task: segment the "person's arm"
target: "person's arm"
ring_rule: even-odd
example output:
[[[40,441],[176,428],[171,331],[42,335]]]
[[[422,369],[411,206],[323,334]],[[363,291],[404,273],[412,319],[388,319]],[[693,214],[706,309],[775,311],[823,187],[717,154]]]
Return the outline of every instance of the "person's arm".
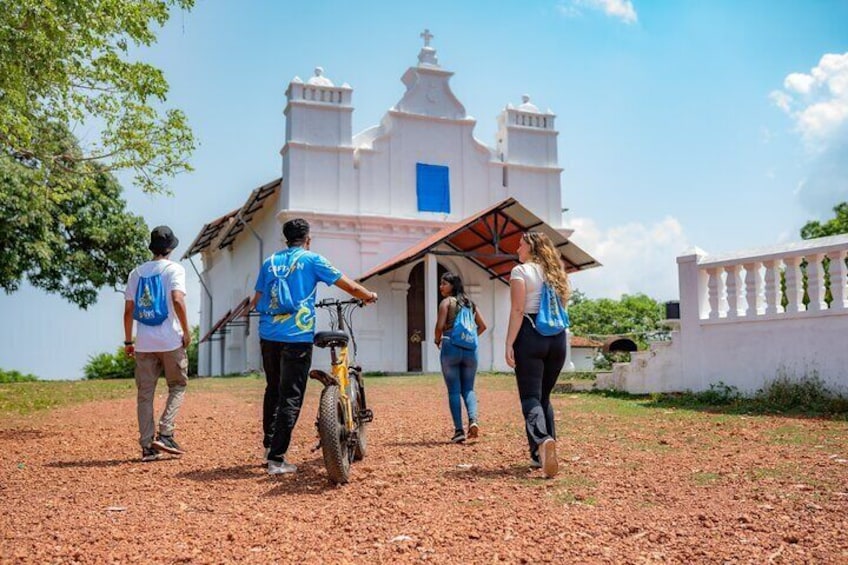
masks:
[[[480,313],[478,308],[475,307],[475,322],[477,326],[477,336],[481,335],[487,328],[487,326],[484,319]]]
[[[134,301],[130,300],[126,300],[123,316],[123,323],[125,336],[124,347],[125,352],[128,357],[135,357],[135,352],[132,334],[133,326],[133,319],[132,315],[134,308]]]
[[[171,293],[172,301],[174,306],[175,314],[181,326],[183,333],[182,340],[184,348],[188,348],[191,342],[192,337],[187,318],[187,310],[185,302],[185,293],[178,290],[173,290]]]
[[[511,304],[509,320],[505,346],[505,359],[508,366],[514,369],[515,365],[515,361],[513,345],[521,326],[524,313],[524,307],[526,291],[525,281],[516,277],[510,277],[510,294]]]
[[[345,275],[343,275],[333,284],[354,297],[364,301],[366,303],[373,303],[377,301],[378,297],[377,293],[369,290],[360,284],[352,280]]]
[[[437,319],[434,332],[434,344],[440,348],[445,324],[448,312],[450,299],[445,297],[439,305]]]

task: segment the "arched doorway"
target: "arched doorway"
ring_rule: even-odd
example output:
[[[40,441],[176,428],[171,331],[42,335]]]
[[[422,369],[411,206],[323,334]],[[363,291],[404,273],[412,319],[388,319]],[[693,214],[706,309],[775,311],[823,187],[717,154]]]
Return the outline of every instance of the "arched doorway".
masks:
[[[419,262],[411,271],[408,279],[409,287],[407,295],[407,371],[412,372],[419,372],[423,370],[422,343],[434,328],[426,328],[425,297],[425,275],[424,262]],[[447,269],[442,265],[438,263],[437,270],[439,280]],[[437,303],[441,300],[436,287]]]

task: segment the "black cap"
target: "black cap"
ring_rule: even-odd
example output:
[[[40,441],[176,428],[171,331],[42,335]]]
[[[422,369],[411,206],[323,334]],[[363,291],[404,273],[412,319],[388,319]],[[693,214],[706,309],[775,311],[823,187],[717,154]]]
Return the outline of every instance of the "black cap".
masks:
[[[167,226],[158,226],[151,231],[151,236],[150,243],[148,247],[150,251],[157,255],[166,255],[178,246],[179,242],[178,238],[173,233],[171,229]]]

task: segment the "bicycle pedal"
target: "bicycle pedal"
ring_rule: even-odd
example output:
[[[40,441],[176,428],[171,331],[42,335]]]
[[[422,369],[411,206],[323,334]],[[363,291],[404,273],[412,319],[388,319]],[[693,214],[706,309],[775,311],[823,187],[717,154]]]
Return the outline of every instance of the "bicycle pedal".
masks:
[[[362,423],[373,422],[373,411],[370,409],[366,409],[359,411],[359,422]]]
[[[323,371],[319,370],[310,370],[309,377],[319,381],[325,386],[339,385],[338,380],[333,376]]]

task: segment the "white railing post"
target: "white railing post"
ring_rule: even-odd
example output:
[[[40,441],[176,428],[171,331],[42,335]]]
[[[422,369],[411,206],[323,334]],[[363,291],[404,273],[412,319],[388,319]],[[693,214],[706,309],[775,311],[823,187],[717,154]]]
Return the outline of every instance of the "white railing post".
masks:
[[[766,300],[765,314],[774,314],[783,312],[783,308],[781,302],[781,297],[779,280],[780,264],[780,260],[769,260],[764,263],[766,268],[765,279],[765,302]]]
[[[827,255],[830,260],[829,270],[830,278],[830,287],[833,300],[830,308],[843,310],[848,308],[848,295],[846,295],[846,284],[848,284],[848,270],[845,263],[847,252],[844,250],[828,253]]]
[[[708,282],[707,286],[708,290],[708,296],[709,312],[707,317],[710,319],[719,319],[719,287],[720,277],[718,268],[711,268],[707,270],[708,278]]]
[[[786,295],[788,302],[786,308],[786,312],[791,313],[795,313],[803,311],[803,295],[802,276],[800,268],[801,257],[788,257],[783,260],[786,266],[785,274],[786,288]]]
[[[745,312],[746,317],[754,317],[762,313],[763,309],[763,292],[762,277],[760,271],[761,262],[755,263],[746,263],[744,266],[746,272],[745,281],[747,308]]]
[[[825,291],[822,261],[824,254],[811,254],[807,256],[808,293],[809,299],[808,310],[813,311],[820,311],[827,310],[827,305],[825,301]]]
[[[740,282],[739,269],[739,265],[731,265],[724,268],[726,275],[726,283],[727,301],[728,307],[726,316],[730,319],[736,319],[739,315]]]

